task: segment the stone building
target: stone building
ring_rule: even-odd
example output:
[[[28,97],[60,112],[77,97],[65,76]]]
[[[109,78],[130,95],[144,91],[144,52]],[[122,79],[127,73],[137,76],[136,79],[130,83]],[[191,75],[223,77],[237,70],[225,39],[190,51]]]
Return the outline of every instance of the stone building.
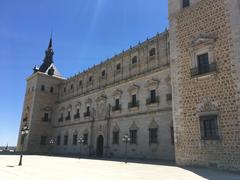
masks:
[[[34,72],[27,80],[27,86],[20,129],[26,124],[30,127],[30,133],[26,136],[23,146],[24,151],[32,153],[79,154],[89,156],[122,157],[127,153],[130,158],[175,160],[178,165],[195,165],[212,166],[224,169],[240,170],[240,77],[240,2],[236,0],[169,0],[169,30],[162,33],[119,54],[112,58],[68,79],[63,78],[53,63],[52,38],[50,42],[43,63],[39,68],[35,67]],[[126,134],[131,138],[126,150],[122,137]],[[21,131],[18,142],[18,150],[20,150],[22,141]],[[82,144],[78,143],[79,138],[83,139]],[[53,139],[54,145],[48,142]]]

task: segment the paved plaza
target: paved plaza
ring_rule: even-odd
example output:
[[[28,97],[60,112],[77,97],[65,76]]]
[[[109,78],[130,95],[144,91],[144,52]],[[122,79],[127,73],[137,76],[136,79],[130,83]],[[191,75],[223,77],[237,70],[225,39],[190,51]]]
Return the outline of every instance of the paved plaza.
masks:
[[[39,156],[24,156],[23,162],[23,166],[17,166],[19,160],[19,156],[13,155],[0,155],[0,180],[98,180],[167,180],[200,180],[204,179],[217,180],[240,180],[240,174],[237,174],[228,172],[198,168],[184,168],[168,165],[159,165],[136,163],[126,163],[114,161],[82,159],[72,158],[55,157]]]

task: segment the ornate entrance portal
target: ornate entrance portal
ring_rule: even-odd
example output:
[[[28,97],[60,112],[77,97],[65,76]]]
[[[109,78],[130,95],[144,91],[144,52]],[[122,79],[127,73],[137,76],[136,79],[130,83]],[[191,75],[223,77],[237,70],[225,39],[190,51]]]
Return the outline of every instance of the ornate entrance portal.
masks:
[[[103,156],[104,144],[104,139],[102,135],[99,135],[97,139],[97,147],[96,152],[98,157],[102,157]]]

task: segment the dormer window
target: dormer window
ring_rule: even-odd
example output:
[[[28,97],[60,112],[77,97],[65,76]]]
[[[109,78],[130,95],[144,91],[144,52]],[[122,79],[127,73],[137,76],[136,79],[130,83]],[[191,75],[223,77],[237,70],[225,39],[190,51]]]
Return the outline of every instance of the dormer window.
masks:
[[[182,0],[182,7],[185,8],[189,6],[190,6],[190,0]]]
[[[155,48],[152,48],[149,52],[149,56],[151,57],[156,55],[156,51]]]
[[[137,56],[134,56],[132,59],[132,64],[136,64],[138,60]]]

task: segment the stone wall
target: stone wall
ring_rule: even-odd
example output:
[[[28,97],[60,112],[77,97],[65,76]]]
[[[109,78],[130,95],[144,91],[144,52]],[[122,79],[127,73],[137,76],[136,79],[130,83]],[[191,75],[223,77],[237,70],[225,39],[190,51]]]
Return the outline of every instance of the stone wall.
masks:
[[[232,74],[232,42],[230,24],[228,16],[229,12],[225,5],[225,0],[203,0],[198,3],[186,8],[170,17],[170,38],[171,46],[177,47],[175,51],[171,52],[172,74],[177,72],[176,78],[173,78],[173,92],[179,92],[174,95],[174,110],[173,114],[176,133],[175,138],[176,162],[179,164],[192,164],[210,166],[212,165],[227,169],[236,170],[240,168],[239,139],[239,121],[238,106],[236,102],[236,82]],[[190,71],[193,66],[192,47],[193,41],[201,37],[202,39],[209,39],[213,38],[213,45],[211,49],[212,59],[217,65],[217,72],[203,77],[192,77]],[[199,108],[207,98],[209,103],[214,105],[219,116],[218,123],[220,136],[220,140],[202,140],[200,131]]]

